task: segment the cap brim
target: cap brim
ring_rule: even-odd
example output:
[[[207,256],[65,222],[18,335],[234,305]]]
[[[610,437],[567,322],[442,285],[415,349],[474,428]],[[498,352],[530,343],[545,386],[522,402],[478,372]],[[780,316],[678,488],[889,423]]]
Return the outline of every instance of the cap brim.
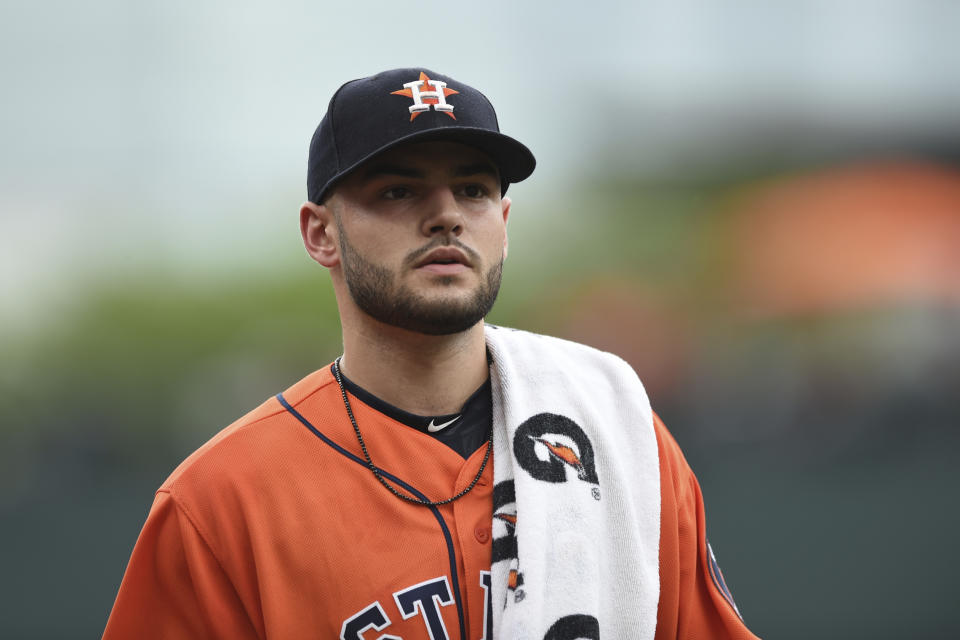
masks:
[[[502,192],[505,193],[509,184],[519,182],[530,176],[535,169],[536,161],[531,151],[520,142],[499,132],[473,127],[447,126],[418,132],[399,138],[367,155],[340,171],[327,181],[319,193],[318,201],[322,202],[336,183],[351,172],[378,155],[403,144],[439,140],[459,142],[477,149],[487,154],[497,166],[501,177]]]

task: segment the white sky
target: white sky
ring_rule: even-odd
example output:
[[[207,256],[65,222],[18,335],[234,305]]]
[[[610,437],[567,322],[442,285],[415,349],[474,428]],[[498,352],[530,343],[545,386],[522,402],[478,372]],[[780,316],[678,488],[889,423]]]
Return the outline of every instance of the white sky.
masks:
[[[0,318],[22,317],[92,274],[114,274],[156,258],[189,273],[268,263],[296,246],[296,209],[303,198],[307,144],[332,92],[344,81],[391,67],[424,65],[482,89],[497,107],[502,129],[526,143],[539,158],[532,182],[514,187],[514,195],[534,199],[568,188],[580,173],[602,173],[606,162],[648,171],[687,157],[722,155],[775,127],[920,134],[957,129],[960,100],[960,3],[944,0],[814,0],[803,2],[680,0],[528,3],[502,0],[486,4],[449,2],[295,2],[7,0],[0,9]]]

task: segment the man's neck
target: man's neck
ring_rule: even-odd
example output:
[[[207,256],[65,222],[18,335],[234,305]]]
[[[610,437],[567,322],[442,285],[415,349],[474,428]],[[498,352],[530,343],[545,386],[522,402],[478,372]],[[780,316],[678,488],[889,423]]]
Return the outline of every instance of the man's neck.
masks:
[[[342,372],[358,385],[379,398],[408,412],[420,415],[443,415],[459,412],[466,400],[488,379],[488,369],[482,321],[465,332],[443,336],[430,336],[380,324],[376,326],[366,325],[344,330],[344,356],[341,362]]]

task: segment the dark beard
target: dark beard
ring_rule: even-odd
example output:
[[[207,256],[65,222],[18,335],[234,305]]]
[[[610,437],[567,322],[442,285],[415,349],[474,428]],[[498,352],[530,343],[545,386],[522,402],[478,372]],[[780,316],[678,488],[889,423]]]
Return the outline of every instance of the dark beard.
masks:
[[[368,261],[353,248],[342,228],[338,228],[341,250],[341,261],[348,290],[353,300],[361,310],[380,322],[406,330],[429,335],[447,335],[465,331],[473,326],[489,313],[498,294],[502,275],[502,259],[489,269],[484,280],[470,300],[460,301],[452,298],[429,301],[405,286],[397,285],[394,274],[384,267]],[[439,246],[453,244],[468,253],[472,260],[477,258],[476,253],[454,242],[432,244],[411,254],[404,263],[412,263],[418,257]],[[451,285],[454,277],[440,277],[440,285]]]

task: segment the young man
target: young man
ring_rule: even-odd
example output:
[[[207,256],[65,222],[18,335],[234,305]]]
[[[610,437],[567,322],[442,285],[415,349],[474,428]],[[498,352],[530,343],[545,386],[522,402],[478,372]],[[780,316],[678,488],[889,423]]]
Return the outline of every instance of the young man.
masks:
[[[566,341],[485,325],[483,319],[494,303],[507,250],[508,185],[530,176],[536,162],[526,146],[500,133],[492,105],[474,88],[426,69],[397,69],[345,84],[335,93],[310,145],[307,201],[299,213],[306,252],[330,271],[341,319],[345,354],[232,424],[183,462],[160,489],[133,553],[107,626],[105,638],[248,638],[439,639],[754,638],[742,623],[707,543],[700,488],[673,440],[651,410],[642,386],[630,368],[617,357]]]

